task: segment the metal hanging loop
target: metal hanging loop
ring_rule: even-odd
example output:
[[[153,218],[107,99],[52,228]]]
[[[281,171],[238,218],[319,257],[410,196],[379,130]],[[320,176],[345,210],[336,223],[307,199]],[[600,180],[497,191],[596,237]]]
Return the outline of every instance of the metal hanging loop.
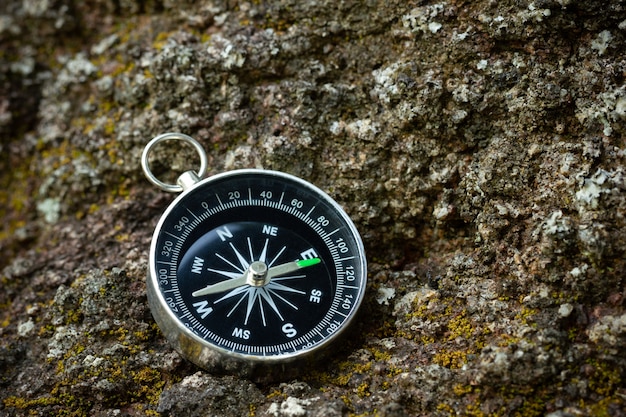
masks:
[[[150,182],[166,192],[181,192],[186,188],[179,184],[169,184],[160,180],[151,172],[149,164],[149,157],[150,153],[155,146],[161,142],[169,140],[179,140],[193,146],[200,157],[200,168],[198,172],[190,171],[199,179],[205,176],[208,164],[207,154],[201,144],[190,136],[180,133],[169,132],[171,133],[165,133],[155,137],[147,144],[142,153],[141,160],[141,165],[145,175]]]

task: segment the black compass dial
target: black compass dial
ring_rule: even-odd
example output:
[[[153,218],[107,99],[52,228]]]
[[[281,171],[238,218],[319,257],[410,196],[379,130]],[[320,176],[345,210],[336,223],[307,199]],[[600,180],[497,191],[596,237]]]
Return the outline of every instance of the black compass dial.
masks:
[[[151,250],[149,292],[152,302],[166,314],[155,314],[168,337],[176,338],[181,331],[204,347],[253,361],[270,361],[286,359],[309,353],[326,344],[340,333],[354,316],[363,296],[366,278],[365,256],[360,238],[353,224],[340,207],[322,191],[304,181],[286,174],[271,171],[241,170],[223,174],[201,181],[181,195],[167,210],[156,229]]]

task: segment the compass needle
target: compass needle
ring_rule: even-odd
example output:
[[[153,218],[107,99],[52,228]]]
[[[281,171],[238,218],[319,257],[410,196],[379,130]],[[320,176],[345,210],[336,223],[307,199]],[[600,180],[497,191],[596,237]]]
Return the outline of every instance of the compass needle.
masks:
[[[246,285],[247,281],[246,276],[237,276],[240,274],[237,274],[234,279],[227,280],[223,281],[217,283],[196,291],[192,293],[192,296],[195,297],[218,293],[230,290]]]
[[[183,191],[164,212],[155,229],[150,250],[150,264],[147,284],[149,304],[155,319],[164,334],[183,357],[211,371],[227,365],[244,373],[252,372],[258,365],[270,365],[312,356],[335,340],[352,321],[363,298],[366,285],[367,270],[362,241],[352,221],[336,202],[320,189],[297,177],[275,171],[249,169],[231,171],[202,179],[209,160],[198,143],[185,135],[174,133],[158,136],[149,143],[142,155],[142,167],[151,182],[168,191]],[[192,145],[201,156],[201,170],[184,172],[176,185],[162,183],[150,172],[149,157],[155,145],[170,139],[182,140]]]
[[[253,281],[251,281],[250,275],[253,274],[252,267],[256,264],[266,265],[262,262],[257,262],[252,262],[248,267],[248,273],[243,275],[237,273],[218,270],[208,268],[209,271],[215,272],[231,278],[231,280],[222,281],[191,293],[193,297],[202,296],[222,292],[247,285],[259,286]],[[265,285],[271,282],[272,278],[282,276],[310,266],[316,265],[322,261],[318,258],[313,258],[299,261],[291,262],[270,268],[263,277],[263,281],[260,285]],[[282,277],[282,279],[302,278],[306,276],[303,275],[291,277]]]
[[[306,275],[285,275],[287,276],[274,277],[272,278],[272,282],[284,281],[285,280],[299,279],[306,278]]]
[[[285,275],[290,273],[295,272],[301,269],[316,265],[322,261],[318,258],[314,258],[291,262],[273,267],[268,270],[268,275],[271,277],[275,277]]]

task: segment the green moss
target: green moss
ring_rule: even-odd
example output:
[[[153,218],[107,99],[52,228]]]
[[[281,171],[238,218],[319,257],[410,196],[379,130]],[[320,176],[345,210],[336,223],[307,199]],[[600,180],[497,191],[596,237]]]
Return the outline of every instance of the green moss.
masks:
[[[404,317],[408,323],[418,322],[429,323],[436,323],[438,326],[432,326],[434,331],[430,333],[422,331],[418,333],[413,333],[403,328],[396,332],[395,336],[415,340],[419,340],[422,346],[426,347],[436,344],[436,349],[425,349],[429,351],[434,351],[432,361],[442,366],[453,369],[461,368],[466,362],[469,356],[478,354],[485,346],[487,338],[491,333],[488,328],[478,325],[469,315],[463,301],[457,298],[448,298],[440,299],[437,294],[426,300],[416,298],[412,305],[413,310]]]
[[[460,397],[470,393],[474,392],[475,388],[470,385],[458,384],[457,384],[453,386],[453,391],[455,395]]]
[[[36,410],[45,410],[54,405],[54,415],[62,417],[78,417],[87,416],[90,408],[92,407],[92,403],[83,398],[77,397],[69,393],[67,387],[58,385],[53,388],[49,395],[31,399],[23,398],[15,396],[11,396],[3,400],[3,405],[8,409],[28,410],[30,415],[44,415],[40,412]]]
[[[532,327],[536,327],[536,323],[532,320],[537,314],[538,313],[537,309],[534,309],[526,307],[522,307],[521,311],[515,316],[516,319],[521,321],[523,324],[528,325]]]
[[[357,395],[361,398],[369,397],[371,394],[368,383],[364,382],[365,383],[362,383],[358,386],[356,391]]]
[[[466,310],[461,310],[461,312],[455,316],[450,319],[447,326],[449,332],[448,336],[448,340],[454,340],[459,337],[467,339],[471,338],[476,331],[476,327],[472,325],[472,324],[466,315]]]
[[[467,358],[468,352],[461,350],[442,350],[434,355],[433,362],[441,366],[446,367],[452,369],[459,369],[467,362]]]
[[[23,248],[23,243],[18,242],[16,238],[17,231],[27,225],[30,219],[33,208],[32,203],[32,192],[38,185],[41,180],[37,176],[32,173],[31,168],[32,158],[28,157],[20,161],[11,161],[10,167],[6,166],[0,162],[0,167],[2,170],[0,177],[0,216],[3,220],[3,227],[0,228],[0,247],[2,247],[5,261],[11,259],[11,253],[19,250]],[[2,269],[3,261],[0,261],[0,269]],[[2,288],[6,288],[4,284]]]
[[[594,359],[590,359],[586,362],[593,367],[594,372],[589,379],[589,388],[598,395],[605,397],[609,397],[615,395],[616,389],[622,386],[621,371],[619,367],[610,364],[606,362]]]
[[[8,408],[14,408],[23,410],[35,407],[53,405],[58,404],[58,399],[51,397],[42,397],[34,399],[27,399],[14,396],[10,396],[3,401],[4,406]]]
[[[453,408],[449,405],[445,403],[439,403],[436,408],[438,412],[446,413],[451,416],[456,416],[457,414]]]
[[[479,405],[474,403],[469,403],[466,407],[464,415],[471,417],[486,417],[487,415],[480,409]]]
[[[174,32],[160,32],[162,33],[158,33],[154,40],[152,44],[152,47],[158,51],[161,51],[165,45],[166,45],[169,38],[172,34]]]
[[[278,389],[274,389],[265,397],[268,399],[273,399],[278,397],[282,397],[284,399],[288,398],[287,397],[287,395],[280,390]]]
[[[50,366],[55,369],[54,377],[47,379],[51,385],[47,394],[34,398],[7,397],[2,403],[9,414],[21,409],[23,415],[90,416],[94,403],[91,399],[94,395],[73,395],[76,386],[88,386],[92,387],[102,380],[119,387],[115,389],[116,394],[97,401],[102,405],[119,407],[129,405],[140,415],[157,415],[156,408],[159,398],[168,379],[159,370],[146,366],[141,366],[132,360],[134,355],[147,350],[145,343],[149,341],[156,331],[156,324],[144,330],[130,330],[123,326],[103,331],[87,333],[58,360],[49,359]],[[105,346],[120,344],[127,348],[108,355],[91,350],[94,339]],[[80,317],[82,300],[76,300],[73,308],[61,312],[66,322],[74,322]],[[54,326],[48,325],[41,328],[40,333],[51,335],[54,331]],[[96,297],[107,297],[105,290],[94,295]],[[80,276],[73,285],[82,280]],[[86,363],[87,356],[93,358]]]
[[[265,29],[273,29],[275,32],[280,33],[284,32],[292,26],[293,22],[286,19],[278,18],[274,15],[269,13],[265,17],[265,23],[261,26]]]
[[[12,312],[10,309],[13,303],[13,301],[9,299],[3,302],[0,302],[0,311],[2,314],[0,317],[0,328],[5,328],[9,326],[11,322]],[[0,284],[2,288],[6,288],[9,280],[3,276],[0,280]]]
[[[71,309],[73,310],[69,310],[65,311],[65,324],[75,324],[81,322],[83,318],[82,312],[78,309]]]
[[[449,415],[484,416],[496,417],[498,416],[531,417],[544,415],[546,411],[546,405],[549,401],[551,392],[550,387],[539,386],[535,387],[510,384],[505,384],[498,387],[482,387],[460,384],[453,385],[453,392],[458,399],[453,404],[441,403],[437,406],[437,410]],[[503,405],[500,409],[486,413],[481,406],[484,399],[489,399],[492,401],[500,401]],[[508,406],[521,398],[522,399],[520,404],[513,409],[508,408]],[[458,411],[459,405],[463,411]]]
[[[340,363],[339,368],[340,374],[328,381],[336,385],[343,386],[347,385],[354,374],[367,374],[371,369],[372,363],[368,362],[363,364],[350,362],[351,361],[347,361]]]
[[[353,413],[349,413],[348,416],[351,417],[376,417],[380,416],[380,412],[379,414],[378,410],[375,409],[373,410],[358,414]]]
[[[132,397],[136,400],[145,400],[152,405],[157,405],[159,397],[165,385],[165,381],[159,371],[149,367],[145,367],[137,371],[132,373],[132,379],[137,388],[131,393]]]
[[[377,391],[389,389],[394,384],[396,375],[406,371],[388,363],[393,356],[388,352],[378,347],[369,347],[369,355],[364,353],[366,359],[341,361],[329,367],[329,372],[312,371],[309,375],[304,375],[303,379],[312,385],[319,386],[320,391],[325,392],[331,386],[347,389],[349,393],[340,397],[345,404],[347,409],[354,413],[353,404],[372,395],[371,381],[377,380]],[[275,397],[283,393],[274,390],[268,397]]]
[[[589,411],[589,415],[597,417],[612,417],[616,415],[616,410],[624,410],[626,407],[626,403],[623,398],[610,397],[602,399],[595,403],[587,404],[581,400],[580,407]]]

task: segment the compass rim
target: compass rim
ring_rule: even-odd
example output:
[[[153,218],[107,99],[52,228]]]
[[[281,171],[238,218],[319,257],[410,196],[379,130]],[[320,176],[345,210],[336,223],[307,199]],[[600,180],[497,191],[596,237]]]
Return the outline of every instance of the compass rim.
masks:
[[[362,239],[354,223],[341,206],[326,192],[310,182],[290,174],[278,171],[261,169],[239,169],[221,173],[202,179],[192,187],[184,191],[173,200],[163,212],[153,233],[150,250],[148,274],[148,296],[151,310],[156,321],[169,342],[187,359],[206,369],[217,367],[231,367],[236,363],[238,368],[263,364],[283,364],[309,357],[316,353],[325,351],[332,342],[341,337],[354,321],[362,304],[367,283],[367,262]],[[303,347],[293,352],[265,355],[249,354],[227,349],[200,336],[189,329],[174,311],[170,308],[160,288],[157,270],[157,243],[161,232],[174,209],[189,196],[209,184],[250,175],[255,176],[259,175],[279,178],[305,188],[319,200],[324,200],[342,220],[354,242],[358,260],[355,264],[360,268],[359,286],[355,303],[348,316],[333,333],[323,336],[322,340],[309,347]]]

